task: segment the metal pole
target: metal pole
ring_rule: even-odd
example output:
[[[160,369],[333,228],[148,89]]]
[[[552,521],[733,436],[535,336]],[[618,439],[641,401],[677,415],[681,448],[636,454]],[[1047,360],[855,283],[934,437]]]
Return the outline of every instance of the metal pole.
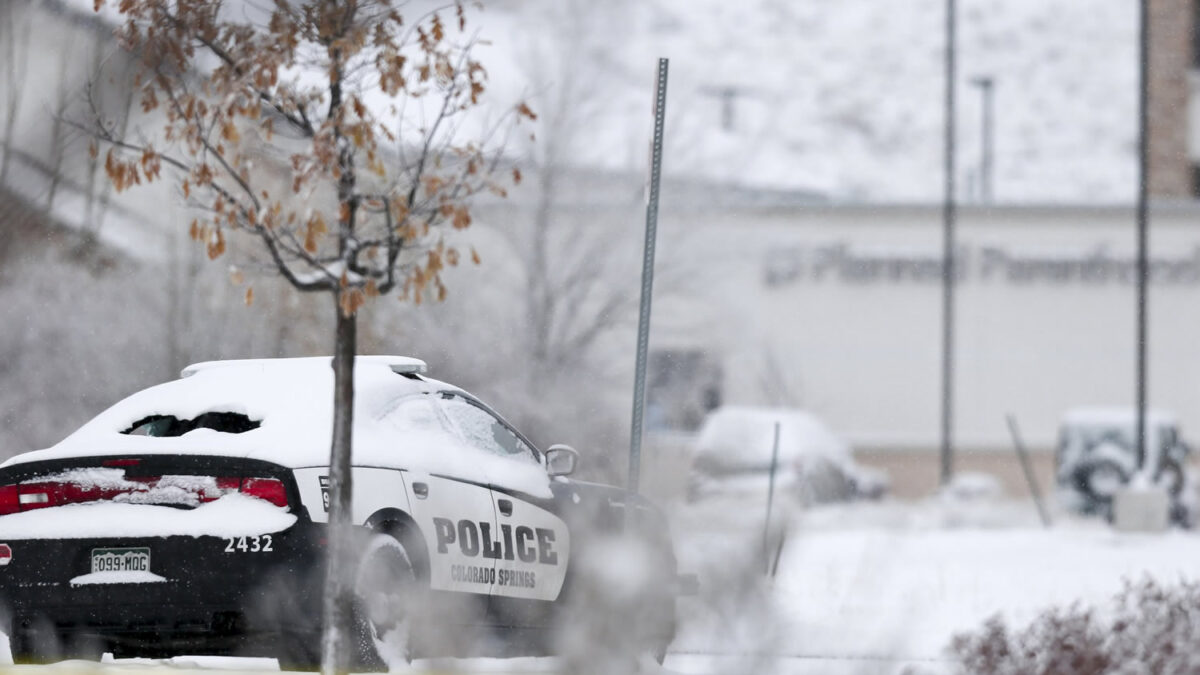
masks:
[[[1138,118],[1139,130],[1139,178],[1137,202],[1137,314],[1136,341],[1137,357],[1136,392],[1137,420],[1136,437],[1138,466],[1140,470],[1145,468],[1146,461],[1147,353],[1147,334],[1148,236],[1148,164],[1149,144],[1148,113],[1149,63],[1149,39],[1148,0],[1140,0],[1139,5],[1140,12],[1139,79]]]
[[[980,88],[982,113],[981,132],[982,141],[981,146],[980,173],[980,202],[989,203],[993,200],[993,170],[994,154],[993,145],[994,141],[993,122],[993,92],[994,78],[987,76],[973,78],[972,83]]]
[[[953,475],[953,441],[952,437],[953,421],[954,290],[956,267],[954,263],[955,189],[955,84],[956,80],[955,53],[956,47],[955,28],[956,0],[947,0],[946,8],[945,109],[945,175],[943,221],[943,316],[941,423],[941,484],[946,485]]]
[[[646,224],[634,389],[628,482],[628,489],[634,492],[638,491],[640,479],[640,467],[647,355],[653,281],[653,275],[665,115],[668,69],[668,58],[659,58],[655,102],[655,118],[651,162],[651,172],[646,215]]]
[[[1011,437],[1027,483],[1043,524],[1048,529],[1051,525],[1051,520],[1045,505],[1029,459],[1028,453],[1020,436],[1015,415],[1007,414],[1007,422]]]
[[[781,423],[776,421],[774,427],[774,437],[772,449],[772,457],[770,466],[767,505],[763,536],[763,547],[765,572],[770,572],[771,564],[769,550],[769,536],[773,502],[774,489],[778,463],[778,459]]]

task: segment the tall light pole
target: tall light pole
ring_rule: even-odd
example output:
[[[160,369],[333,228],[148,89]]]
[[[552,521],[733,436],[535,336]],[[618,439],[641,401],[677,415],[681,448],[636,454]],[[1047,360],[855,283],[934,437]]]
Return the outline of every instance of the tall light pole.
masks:
[[[943,221],[943,314],[941,400],[941,466],[940,481],[942,485],[948,484],[953,474],[953,418],[954,288],[956,271],[954,261],[955,237],[955,144],[956,38],[955,34],[956,14],[956,0],[947,0],[946,11],[945,95],[944,190]]]
[[[1139,177],[1137,201],[1137,256],[1136,403],[1137,409],[1136,444],[1139,469],[1143,469],[1146,459],[1147,355],[1147,336],[1148,234],[1149,138],[1148,115],[1149,80],[1149,21],[1148,0],[1140,0],[1138,127]]]
[[[980,177],[980,201],[984,203],[991,203],[993,198],[993,171],[994,151],[993,144],[994,140],[993,119],[994,112],[993,103],[993,93],[994,79],[989,76],[980,76],[972,79],[970,84],[979,87],[981,95],[981,152],[979,173]]]

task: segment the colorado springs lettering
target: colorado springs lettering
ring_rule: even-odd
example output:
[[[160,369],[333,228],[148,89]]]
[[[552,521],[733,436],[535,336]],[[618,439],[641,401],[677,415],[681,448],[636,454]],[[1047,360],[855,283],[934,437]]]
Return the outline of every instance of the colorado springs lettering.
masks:
[[[452,544],[457,544],[463,556],[489,559],[558,565],[558,555],[554,549],[555,533],[552,529],[501,524],[499,540],[492,538],[491,523],[460,520],[456,524],[448,519],[435,517],[433,521],[436,533],[438,554],[446,554]],[[488,584],[526,588],[536,588],[536,576],[534,572],[465,565],[451,565],[451,578],[457,582]]]

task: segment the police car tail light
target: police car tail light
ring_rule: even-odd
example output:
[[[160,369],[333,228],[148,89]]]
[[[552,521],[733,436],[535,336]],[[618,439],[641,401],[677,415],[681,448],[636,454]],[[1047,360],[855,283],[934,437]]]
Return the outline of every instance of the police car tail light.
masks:
[[[205,503],[214,501],[228,494],[236,493],[240,490],[242,479],[239,477],[215,477],[215,489],[206,489],[199,496],[200,502]]]
[[[241,493],[250,496],[265,500],[277,506],[284,507],[288,505],[287,491],[283,483],[279,479],[259,478],[245,478],[241,484]]]
[[[20,510],[19,493],[16,486],[4,486],[0,488],[0,515],[6,515],[18,512]]]

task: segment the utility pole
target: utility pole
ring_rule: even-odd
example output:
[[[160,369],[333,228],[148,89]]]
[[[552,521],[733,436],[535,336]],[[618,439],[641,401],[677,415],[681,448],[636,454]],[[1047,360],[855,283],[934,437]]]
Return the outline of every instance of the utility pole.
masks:
[[[941,468],[940,481],[942,485],[948,484],[953,474],[953,426],[954,286],[956,277],[955,254],[955,142],[956,38],[955,34],[956,14],[956,0],[946,0],[945,104],[944,178],[943,233],[943,312],[941,404]]]
[[[1148,103],[1149,79],[1149,21],[1148,0],[1140,0],[1138,129],[1139,177],[1137,201],[1137,256],[1136,403],[1137,409],[1136,444],[1139,469],[1145,469],[1146,458],[1147,358],[1147,289],[1149,273],[1148,260],[1148,196],[1149,174],[1148,156],[1149,152]]]
[[[994,151],[993,144],[994,140],[993,117],[994,113],[993,102],[993,93],[994,79],[990,76],[981,76],[971,79],[972,85],[979,87],[981,95],[982,120],[981,125],[981,152],[979,173],[980,177],[980,201],[986,204],[993,201],[993,173]]]

